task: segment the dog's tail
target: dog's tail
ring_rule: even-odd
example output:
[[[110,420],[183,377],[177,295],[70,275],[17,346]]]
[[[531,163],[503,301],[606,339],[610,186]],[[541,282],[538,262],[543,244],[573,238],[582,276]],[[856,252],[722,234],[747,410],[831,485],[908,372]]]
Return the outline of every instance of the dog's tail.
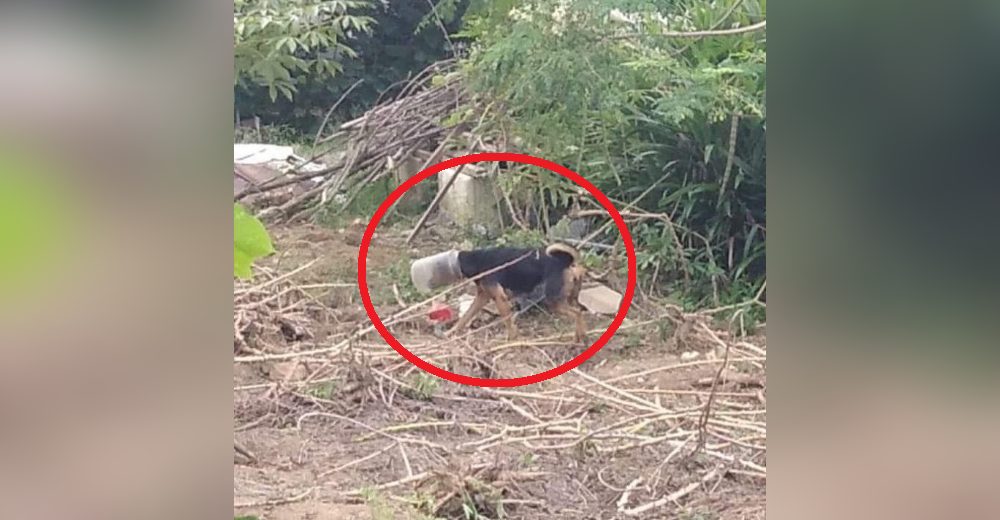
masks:
[[[557,243],[550,245],[546,248],[545,253],[550,256],[562,258],[566,260],[566,266],[577,263],[579,259],[579,254],[576,249],[568,245],[560,243]]]

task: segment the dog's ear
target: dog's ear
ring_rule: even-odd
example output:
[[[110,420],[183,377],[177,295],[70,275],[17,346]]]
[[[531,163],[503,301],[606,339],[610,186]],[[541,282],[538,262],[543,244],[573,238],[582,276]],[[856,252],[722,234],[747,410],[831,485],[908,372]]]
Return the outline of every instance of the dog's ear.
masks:
[[[579,260],[579,254],[576,249],[566,244],[560,243],[556,243],[547,247],[545,251],[548,256],[567,256],[572,261],[569,263],[577,263]]]

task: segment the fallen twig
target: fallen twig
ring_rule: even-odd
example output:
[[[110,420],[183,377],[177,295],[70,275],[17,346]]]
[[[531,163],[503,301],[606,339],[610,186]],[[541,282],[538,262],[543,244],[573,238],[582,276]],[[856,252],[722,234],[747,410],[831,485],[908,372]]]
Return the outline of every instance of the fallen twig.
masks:
[[[303,500],[313,493],[316,488],[310,488],[305,491],[297,495],[281,498],[250,502],[238,502],[234,503],[234,508],[243,508],[268,507],[287,504],[297,502]]]
[[[688,495],[704,483],[714,479],[718,474],[717,470],[712,470],[698,481],[691,483],[675,492],[654,501],[635,508],[626,509],[621,512],[629,516],[639,516],[649,511],[663,506],[669,503],[674,502]]]

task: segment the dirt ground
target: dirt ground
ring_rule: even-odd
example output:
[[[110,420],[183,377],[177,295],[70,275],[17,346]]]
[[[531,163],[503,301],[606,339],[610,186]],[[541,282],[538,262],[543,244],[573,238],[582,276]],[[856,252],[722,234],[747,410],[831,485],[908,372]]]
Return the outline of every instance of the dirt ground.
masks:
[[[234,441],[253,457],[237,453],[234,466],[234,515],[268,519],[608,519],[621,518],[764,519],[766,472],[766,341],[762,334],[739,338],[718,326],[710,317],[665,310],[639,297],[621,329],[599,353],[575,370],[538,384],[514,388],[476,388],[444,381],[412,366],[372,331],[356,286],[360,227],[349,225],[337,230],[308,225],[273,230],[278,254],[264,262],[255,280],[235,286]],[[388,327],[411,352],[454,373],[494,378],[524,376],[556,366],[580,354],[584,347],[572,343],[572,324],[536,309],[518,317],[522,337],[510,342],[489,315],[479,321],[477,331],[457,339],[444,338],[421,314]],[[383,321],[426,298],[408,285],[408,260],[455,246],[431,228],[412,247],[404,245],[403,230],[380,229],[368,256],[369,289]],[[588,315],[592,341],[607,327],[612,317]]]

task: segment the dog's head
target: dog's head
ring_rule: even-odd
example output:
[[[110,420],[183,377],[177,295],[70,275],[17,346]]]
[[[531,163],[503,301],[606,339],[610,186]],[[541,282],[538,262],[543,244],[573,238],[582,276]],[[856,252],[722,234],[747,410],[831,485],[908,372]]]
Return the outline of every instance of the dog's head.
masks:
[[[582,286],[586,276],[586,269],[582,266],[578,264],[572,264],[564,273],[564,283],[567,293],[567,299],[571,301],[576,301],[582,288]]]
[[[568,245],[560,243],[550,245],[546,249],[546,254],[553,257],[559,257],[566,260],[566,266],[563,272],[563,292],[568,301],[576,301],[586,276],[586,270],[579,262],[579,254],[576,249]]]

